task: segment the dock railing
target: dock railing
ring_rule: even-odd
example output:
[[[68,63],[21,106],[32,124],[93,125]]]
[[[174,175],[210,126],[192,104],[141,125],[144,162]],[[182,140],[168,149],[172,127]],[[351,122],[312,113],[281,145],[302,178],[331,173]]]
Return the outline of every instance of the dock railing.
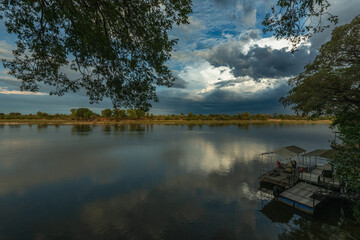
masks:
[[[319,186],[324,187],[330,190],[332,189],[336,189],[340,188],[340,184],[338,182],[336,178],[337,177],[333,175],[332,177],[326,177],[322,175],[314,174],[307,172],[306,173],[307,176],[304,176],[304,172],[301,172],[300,175],[300,179],[303,181]]]
[[[315,165],[311,166],[310,165],[307,169],[307,173],[312,173],[310,172],[314,170],[315,169],[316,169],[317,166]]]
[[[300,179],[306,182],[313,183],[318,182],[318,179],[319,175],[315,174],[313,174],[307,171],[307,172],[301,172],[300,175]],[[304,173],[305,173],[308,175],[308,179],[307,177],[304,177]]]
[[[325,188],[320,187],[320,188],[313,193],[314,196],[318,195],[320,197],[325,197],[327,196],[332,192],[330,187],[329,184],[327,188],[325,185]],[[313,203],[315,200],[315,198],[313,198]]]

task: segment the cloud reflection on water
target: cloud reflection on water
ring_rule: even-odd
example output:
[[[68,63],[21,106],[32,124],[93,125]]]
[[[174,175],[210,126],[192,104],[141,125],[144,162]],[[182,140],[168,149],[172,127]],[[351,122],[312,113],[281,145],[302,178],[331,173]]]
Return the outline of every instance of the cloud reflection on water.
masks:
[[[38,128],[23,126],[17,129],[8,127],[0,128],[0,197],[5,208],[0,213],[0,224],[16,229],[17,224],[31,224],[33,233],[46,239],[58,234],[66,238],[86,237],[86,239],[125,238],[131,239],[158,238],[181,239],[235,238],[242,239],[276,239],[280,236],[293,236],[302,225],[294,221],[289,223],[275,224],[260,212],[263,197],[257,189],[260,170],[259,153],[267,151],[277,145],[286,145],[290,142],[306,147],[309,132],[315,132],[311,140],[317,142],[322,139],[327,143],[328,129],[319,127],[315,131],[309,127],[276,127],[272,126],[243,128],[234,126],[215,127],[203,126],[192,126],[191,131],[185,126],[112,126],[82,128],[69,126]],[[38,212],[39,218],[25,213],[28,208]],[[330,225],[321,219],[319,226],[325,227]],[[53,207],[51,212],[44,211],[49,204]],[[11,197],[12,193],[18,194],[15,202]],[[314,235],[317,230],[316,226],[310,229]],[[7,215],[12,215],[11,219],[4,220]],[[305,218],[305,226],[309,224]]]
[[[134,159],[147,164],[151,168],[152,166],[156,168],[163,163],[162,161],[174,162],[178,153],[177,162],[173,167],[179,170],[187,172],[197,171],[206,173],[213,172],[228,172],[233,161],[240,160],[244,163],[251,161],[254,156],[264,149],[264,145],[231,138],[217,144],[214,139],[208,140],[206,134],[183,137],[179,139],[170,138],[169,142],[162,142],[162,146],[148,139],[140,148],[135,142],[130,143],[122,142],[126,139],[117,139],[118,143],[105,138],[103,143],[93,139],[73,139],[66,134],[59,134],[49,128],[50,132],[42,132],[43,136],[37,136],[29,127],[27,135],[20,137],[11,137],[0,140],[2,158],[0,162],[1,167],[0,184],[0,194],[6,194],[12,192],[22,193],[40,184],[46,184],[72,180],[89,176],[95,182],[109,183],[118,179],[114,177],[109,179],[109,177],[121,174],[123,165],[129,164],[129,160]],[[92,126],[83,126],[79,127],[71,127],[71,135],[75,134],[81,137],[85,137],[92,133]],[[132,125],[129,130],[140,130]],[[110,129],[105,129],[105,134]],[[98,133],[94,133],[96,137]]]

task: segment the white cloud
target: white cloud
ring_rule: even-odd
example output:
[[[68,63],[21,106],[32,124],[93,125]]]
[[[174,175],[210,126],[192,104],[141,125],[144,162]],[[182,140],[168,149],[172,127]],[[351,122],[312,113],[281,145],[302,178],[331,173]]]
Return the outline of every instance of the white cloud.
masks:
[[[185,67],[181,72],[180,70],[179,76],[185,80],[190,83],[190,88],[195,89],[202,89],[219,81],[223,79],[229,80],[234,78],[229,68],[224,66],[220,67],[216,67],[212,66],[208,61],[202,60],[201,62]]]
[[[203,101],[212,94],[220,90],[229,94],[223,96],[230,99],[227,100],[236,99],[252,99],[267,91],[269,91],[280,87],[286,84],[288,78],[262,78],[256,81],[252,78],[248,76],[242,77],[235,77],[232,72],[232,69],[226,66],[214,67],[208,62],[203,60],[200,62],[187,66],[176,74],[188,83],[187,88],[183,89],[177,89],[176,91],[166,90],[169,94],[195,101]]]
[[[286,51],[290,51],[292,46],[291,42],[285,39],[282,39],[278,40],[274,37],[270,37],[266,38],[262,38],[260,39],[250,40],[249,42],[242,46],[243,50],[246,55],[251,48],[251,47],[256,46],[256,45],[260,47],[269,47],[274,50],[286,49]]]
[[[48,95],[47,93],[39,92],[32,92],[20,91],[12,90],[8,90],[8,88],[4,87],[0,87],[0,94],[11,95]]]

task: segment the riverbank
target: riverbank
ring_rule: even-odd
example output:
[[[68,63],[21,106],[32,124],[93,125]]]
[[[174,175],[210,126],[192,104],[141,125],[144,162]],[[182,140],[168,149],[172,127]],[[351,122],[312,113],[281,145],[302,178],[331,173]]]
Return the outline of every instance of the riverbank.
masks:
[[[259,120],[123,120],[119,121],[111,120],[100,120],[98,119],[90,121],[78,120],[40,120],[36,119],[32,120],[24,120],[20,119],[8,120],[0,119],[0,125],[26,125],[33,124],[56,125],[130,125],[186,125],[190,124],[201,125],[237,125],[258,124],[262,125],[271,124],[280,124],[278,125],[287,124],[330,124],[333,122],[330,120],[281,120],[277,119]]]

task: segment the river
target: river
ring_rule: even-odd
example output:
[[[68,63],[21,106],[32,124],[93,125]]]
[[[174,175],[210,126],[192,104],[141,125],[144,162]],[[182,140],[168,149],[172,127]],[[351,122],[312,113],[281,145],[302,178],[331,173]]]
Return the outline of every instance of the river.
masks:
[[[220,126],[198,125],[126,125],[104,126],[78,125],[0,125],[0,239],[217,239],[349,239],[353,236],[360,236],[360,227],[353,222],[346,202],[328,202],[328,207],[320,210],[318,215],[311,217],[300,213],[273,200],[260,192],[258,178],[263,166],[259,154],[282,146],[296,145],[309,151],[321,148],[329,148],[329,141],[335,137],[327,124],[285,125],[224,125]]]

